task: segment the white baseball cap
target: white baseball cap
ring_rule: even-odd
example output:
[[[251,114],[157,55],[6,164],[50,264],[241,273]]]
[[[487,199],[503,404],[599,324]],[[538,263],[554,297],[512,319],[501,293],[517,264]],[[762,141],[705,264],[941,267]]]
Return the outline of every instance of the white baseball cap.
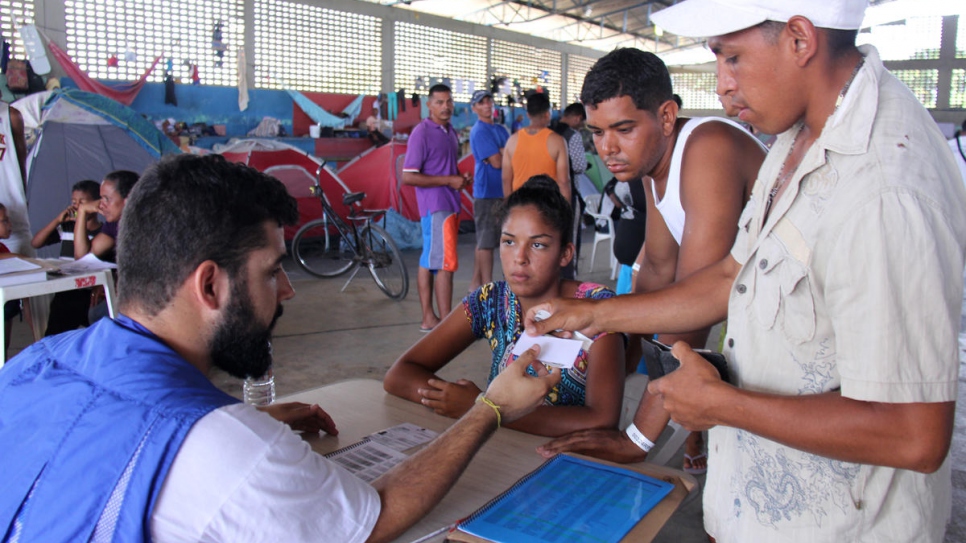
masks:
[[[700,37],[719,36],[746,29],[767,21],[787,22],[791,17],[798,15],[807,18],[818,28],[853,30],[860,28],[869,0],[687,0],[652,14],[651,18],[656,25],[676,35],[688,37]]]

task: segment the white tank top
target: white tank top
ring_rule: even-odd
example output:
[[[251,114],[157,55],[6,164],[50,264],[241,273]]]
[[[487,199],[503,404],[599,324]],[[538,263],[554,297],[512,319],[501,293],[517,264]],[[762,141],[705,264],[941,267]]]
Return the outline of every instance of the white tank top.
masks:
[[[9,107],[7,103],[0,101],[0,203],[4,204],[11,222],[12,230],[11,238],[4,240],[0,240],[11,252],[29,255],[35,254],[30,244],[31,238],[24,187],[10,123]]]
[[[669,174],[663,198],[658,200],[653,178],[651,182],[652,192],[654,196],[656,207],[676,242],[680,246],[686,219],[686,215],[681,203],[680,192],[680,179],[681,164],[687,140],[693,130],[698,126],[709,121],[726,123],[739,129],[751,139],[759,144],[763,150],[768,150],[739,124],[729,119],[716,117],[690,118],[681,129],[678,135],[672,155]]]

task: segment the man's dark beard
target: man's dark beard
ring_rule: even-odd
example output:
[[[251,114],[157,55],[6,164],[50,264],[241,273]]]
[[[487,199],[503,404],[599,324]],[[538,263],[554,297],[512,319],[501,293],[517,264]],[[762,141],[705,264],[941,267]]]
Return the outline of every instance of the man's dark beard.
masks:
[[[282,306],[278,305],[273,319],[267,328],[262,328],[255,315],[250,295],[245,281],[239,281],[232,286],[231,298],[226,309],[226,317],[218,326],[210,343],[211,358],[213,365],[238,378],[258,377],[264,375],[272,364],[272,349],[271,345],[272,331],[283,311]]]

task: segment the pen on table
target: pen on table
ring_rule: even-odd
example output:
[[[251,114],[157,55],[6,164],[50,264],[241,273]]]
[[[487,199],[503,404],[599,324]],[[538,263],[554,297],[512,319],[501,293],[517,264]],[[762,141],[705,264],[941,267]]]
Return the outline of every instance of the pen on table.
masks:
[[[428,541],[437,536],[451,531],[456,528],[458,522],[440,528],[413,541],[410,543],[423,543]]]

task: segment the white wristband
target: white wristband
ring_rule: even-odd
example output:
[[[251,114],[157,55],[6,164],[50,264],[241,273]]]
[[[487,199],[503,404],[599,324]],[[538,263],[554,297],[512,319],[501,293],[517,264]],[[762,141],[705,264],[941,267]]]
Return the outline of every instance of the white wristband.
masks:
[[[632,271],[635,272],[639,272],[640,270],[640,263],[636,262],[632,265]]]
[[[625,431],[629,439],[636,445],[646,453],[649,451],[656,445],[645,436],[640,431],[632,422]]]

